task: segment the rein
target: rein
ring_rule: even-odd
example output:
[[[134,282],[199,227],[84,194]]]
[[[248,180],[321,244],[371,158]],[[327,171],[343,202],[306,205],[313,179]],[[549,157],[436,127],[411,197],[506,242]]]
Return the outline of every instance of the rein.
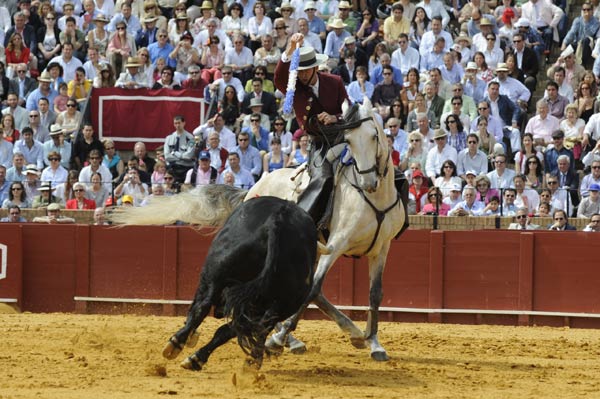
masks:
[[[330,148],[335,145],[346,142],[344,135],[346,130],[357,128],[367,121],[375,121],[373,117],[369,117],[353,120],[359,110],[359,106],[355,104],[344,116],[344,121],[331,125],[325,125],[321,124],[317,121],[316,116],[311,117],[309,122],[322,140],[328,143]],[[356,184],[350,181],[346,175],[346,178],[351,186],[356,189],[363,199],[375,213],[377,223],[377,227],[372,240],[365,254],[370,252],[376,242],[383,222],[387,213],[396,207],[400,200],[400,193],[397,193],[396,200],[388,207],[383,210],[378,209],[367,196],[365,192]],[[375,163],[369,168],[364,170],[360,170],[354,161],[353,171],[356,179],[356,174],[362,175],[368,173],[375,172],[378,178],[386,177],[389,171],[389,161],[390,151],[389,147],[385,159],[385,169],[380,173],[379,160],[379,153],[381,144],[379,138],[379,133],[376,137],[377,143],[375,157]]]

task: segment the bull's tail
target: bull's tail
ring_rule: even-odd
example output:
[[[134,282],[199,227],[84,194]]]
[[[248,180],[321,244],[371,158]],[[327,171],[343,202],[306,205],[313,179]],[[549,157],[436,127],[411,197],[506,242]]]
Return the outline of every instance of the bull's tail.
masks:
[[[117,208],[109,217],[115,224],[136,225],[159,225],[172,224],[179,221],[200,226],[221,226],[237,206],[241,204],[248,191],[227,185],[212,185],[204,185],[191,191],[171,196],[165,196],[153,197],[147,206],[141,207]]]
[[[281,318],[275,311],[271,300],[264,297],[263,292],[271,292],[274,277],[277,271],[277,261],[279,257],[280,239],[283,235],[280,230],[285,222],[281,210],[269,216],[274,226],[268,229],[268,247],[263,270],[254,280],[228,288],[225,292],[225,311],[231,321],[231,326],[237,335],[239,344],[247,354],[261,353],[264,349],[266,336]]]

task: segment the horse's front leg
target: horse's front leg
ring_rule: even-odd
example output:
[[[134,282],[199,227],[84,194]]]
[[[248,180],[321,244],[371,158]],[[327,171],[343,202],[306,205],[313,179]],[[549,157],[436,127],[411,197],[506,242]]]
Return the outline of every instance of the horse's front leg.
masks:
[[[187,358],[181,363],[181,367],[191,370],[198,371],[202,369],[203,365],[207,362],[209,357],[215,349],[226,343],[236,335],[228,322],[218,328],[210,342],[193,354]]]
[[[382,282],[383,272],[389,249],[389,242],[382,247],[382,248],[375,257],[369,257],[370,292],[369,297],[370,302],[367,323],[365,333],[366,340],[370,343],[371,351],[371,357],[377,361],[387,361],[389,358],[385,350],[378,341],[378,324],[379,318],[378,314],[383,295]]]

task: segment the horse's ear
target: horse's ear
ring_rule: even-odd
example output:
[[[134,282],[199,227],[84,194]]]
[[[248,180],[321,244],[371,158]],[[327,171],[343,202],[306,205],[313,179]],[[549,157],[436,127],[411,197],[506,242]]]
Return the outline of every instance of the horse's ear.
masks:
[[[363,107],[362,107],[366,114],[368,115],[372,109],[372,104],[370,100],[367,96],[364,96],[363,101]]]
[[[348,100],[344,100],[344,102],[342,104],[342,115],[346,115],[348,110],[349,110],[350,106],[350,104]]]

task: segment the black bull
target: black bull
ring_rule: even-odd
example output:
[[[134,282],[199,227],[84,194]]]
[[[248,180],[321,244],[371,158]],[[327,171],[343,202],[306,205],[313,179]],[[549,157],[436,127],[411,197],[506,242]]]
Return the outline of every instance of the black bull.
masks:
[[[313,275],[317,252],[317,234],[315,226],[309,215],[295,204],[273,197],[260,197],[242,203],[231,215],[213,240],[201,273],[200,282],[186,320],[185,326],[172,336],[163,353],[166,358],[173,359],[180,353],[184,344],[194,345],[197,338],[195,331],[214,306],[215,318],[227,317],[227,323],[219,327],[209,343],[183,361],[182,366],[189,369],[200,370],[214,350],[236,336],[242,349],[252,357],[252,362],[261,367],[267,336],[277,323],[293,315],[305,301],[313,282]]]

